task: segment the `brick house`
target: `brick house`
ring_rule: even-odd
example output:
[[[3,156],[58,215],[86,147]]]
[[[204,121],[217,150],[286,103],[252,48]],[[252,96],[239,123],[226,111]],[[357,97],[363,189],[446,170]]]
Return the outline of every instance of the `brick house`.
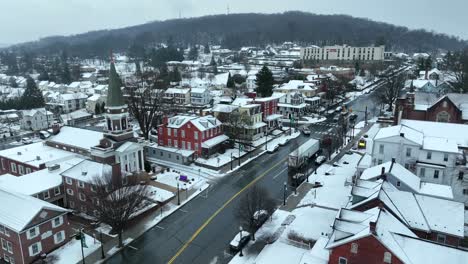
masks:
[[[72,156],[77,154],[48,146],[41,142],[30,144],[0,151],[0,175],[8,173],[12,175],[19,176],[47,168],[45,164],[51,162]]]
[[[9,263],[31,263],[37,260],[41,259],[41,255],[46,254],[63,245],[69,240],[72,233],[67,216],[68,210],[62,208],[33,197],[4,189],[0,189],[0,198],[2,205],[0,208],[0,258]],[[14,212],[14,217],[11,217],[12,212]]]
[[[367,188],[363,186],[353,187],[352,192],[352,204],[349,208],[353,210],[363,212],[376,207],[380,207],[385,209],[421,239],[427,239],[438,243],[457,247],[464,236],[464,207],[463,203],[402,191],[399,191],[389,184],[385,182],[383,185]]]
[[[120,164],[116,164],[113,166],[88,160],[81,160],[83,161],[61,173],[66,196],[67,207],[85,214],[97,216],[100,212],[94,211],[93,203],[99,202],[92,198],[93,196],[93,192],[95,191],[93,183],[95,177],[104,177],[110,174],[120,174]]]
[[[403,118],[404,119],[439,122],[455,123],[464,124],[468,123],[468,94],[460,94],[450,93],[440,97],[433,93],[409,92],[404,97],[397,99],[395,108],[394,123],[399,124]]]
[[[256,98],[251,102],[254,104],[260,104],[261,108],[263,123],[264,121],[267,125],[268,132],[269,131],[276,129],[280,124],[280,120],[282,116],[281,114],[278,114],[278,108],[279,100],[280,96],[270,96],[272,97]]]
[[[333,230],[326,247],[330,252],[328,263],[341,264],[382,263],[413,263],[417,264],[432,263],[463,263],[468,257],[468,252],[462,249],[434,242],[420,238],[402,223],[390,212],[385,208],[375,207],[364,212],[359,212],[347,209],[341,209],[336,218],[333,224]],[[420,249],[424,249],[423,253]]]
[[[227,140],[227,136],[223,134],[222,123],[216,118],[209,115],[201,117],[195,116],[188,116],[180,115],[168,119],[166,122],[158,127],[158,145],[165,147],[170,147],[178,149],[194,151],[197,156],[208,156],[217,151],[218,146],[223,142]]]

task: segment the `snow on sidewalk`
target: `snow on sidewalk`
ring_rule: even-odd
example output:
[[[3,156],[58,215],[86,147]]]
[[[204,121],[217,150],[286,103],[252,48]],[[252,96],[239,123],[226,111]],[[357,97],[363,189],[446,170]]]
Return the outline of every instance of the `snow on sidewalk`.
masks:
[[[76,263],[81,262],[82,258],[80,240],[75,240],[77,239],[73,238],[63,246],[53,251],[52,253],[48,254],[47,259],[53,260],[53,264],[65,264]],[[83,249],[85,257],[97,250],[98,250],[101,245],[99,241],[88,235],[84,233],[85,237],[85,242],[87,246]]]

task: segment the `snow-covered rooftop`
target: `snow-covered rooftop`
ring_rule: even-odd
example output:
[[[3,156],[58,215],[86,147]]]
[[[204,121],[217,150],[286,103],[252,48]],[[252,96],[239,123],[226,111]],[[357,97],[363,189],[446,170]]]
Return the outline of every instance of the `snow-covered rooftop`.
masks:
[[[459,147],[468,147],[468,126],[464,124],[447,123],[437,122],[423,121],[402,119],[401,124],[410,128],[415,129],[419,131],[424,131],[424,135],[429,137],[433,137],[444,138],[455,141]]]
[[[55,163],[60,166],[55,169],[50,169],[54,167],[51,165],[47,166],[50,168],[33,172],[29,174],[23,175],[19,177],[11,175],[2,175],[0,178],[0,188],[3,188],[21,193],[28,195],[34,195],[53,188],[60,186],[62,183],[62,177],[60,173],[72,167],[82,161],[84,161],[82,157],[77,156],[75,157],[71,157],[61,161]]]
[[[103,138],[103,134],[104,133],[75,127],[63,126],[58,134],[53,136],[48,139],[49,142],[55,142],[66,145],[70,146],[74,146],[80,148],[89,150],[93,147],[99,145],[100,140]]]
[[[2,204],[0,207],[0,224],[9,228],[17,232],[24,230],[28,225],[44,209],[55,211],[59,213],[66,213],[68,210],[44,201],[31,196],[0,188],[0,200]]]
[[[387,138],[397,136],[402,136],[407,139],[419,145],[422,145],[423,143],[424,134],[419,130],[414,129],[404,125],[396,125],[398,126],[393,126],[381,128],[377,134],[375,135],[374,140],[386,139]]]
[[[79,163],[65,171],[61,173],[61,175],[83,182],[92,183],[96,177],[101,177],[109,175],[112,173],[112,167],[109,165],[88,160],[84,160]]]
[[[41,142],[31,144],[17,147],[0,151],[0,156],[39,168],[40,165],[74,155],[76,154],[70,152],[48,146]]]

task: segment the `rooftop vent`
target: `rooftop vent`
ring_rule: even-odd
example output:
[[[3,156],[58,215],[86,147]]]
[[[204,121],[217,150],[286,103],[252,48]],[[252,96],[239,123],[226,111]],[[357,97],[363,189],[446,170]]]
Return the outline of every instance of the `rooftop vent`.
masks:
[[[86,176],[87,175],[87,171],[82,171],[81,175],[82,173],[82,176]]]
[[[36,156],[36,160],[41,160],[41,157],[40,156]]]
[[[60,168],[60,164],[55,164],[53,165],[48,167],[49,171],[54,171],[59,169]]]
[[[17,155],[21,155],[23,154],[19,151],[18,150]]]
[[[404,133],[400,133],[400,136],[404,138],[405,136],[405,134]]]

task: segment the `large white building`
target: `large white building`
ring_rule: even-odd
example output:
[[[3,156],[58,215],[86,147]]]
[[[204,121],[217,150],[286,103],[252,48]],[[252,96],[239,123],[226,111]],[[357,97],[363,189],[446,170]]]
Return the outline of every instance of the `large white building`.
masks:
[[[22,112],[22,117],[20,123],[21,128],[25,130],[31,130],[36,131],[44,129],[48,129],[49,127],[54,121],[53,113],[45,110],[45,108],[36,108],[38,109],[24,110]]]
[[[345,45],[340,46],[336,45],[334,46],[325,46],[323,47],[313,46],[301,48],[301,59],[306,60],[329,61],[384,61],[384,56],[385,46],[356,47],[349,46]]]

